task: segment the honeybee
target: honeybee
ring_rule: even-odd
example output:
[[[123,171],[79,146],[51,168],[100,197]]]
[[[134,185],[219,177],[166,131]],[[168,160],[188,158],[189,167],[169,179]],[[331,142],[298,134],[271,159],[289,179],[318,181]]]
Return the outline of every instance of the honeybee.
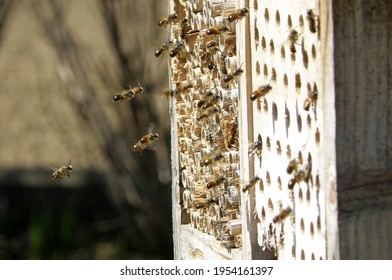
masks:
[[[288,216],[292,211],[293,210],[289,207],[286,208],[281,210],[280,213],[273,218],[273,223],[277,223],[282,221],[283,220],[288,217]]]
[[[298,169],[299,165],[303,163],[297,158],[296,158],[292,160],[291,160],[288,165],[286,169],[287,173],[290,174],[291,174]]]
[[[300,36],[300,33],[294,29],[289,33],[288,40],[290,45],[290,49],[291,53],[295,53],[296,52],[295,43],[296,45]]]
[[[166,40],[155,52],[155,56],[158,57],[161,55],[171,47],[172,47],[173,43],[171,40]]]
[[[305,166],[300,162],[292,160],[287,168],[287,172],[291,171],[291,172],[295,171],[294,172],[293,178],[289,180],[288,185],[288,189],[293,189],[295,185],[296,184],[304,180],[307,184],[309,180],[310,180],[312,167],[312,163],[311,158],[309,158],[307,163]]]
[[[214,106],[208,107],[201,112],[196,118],[197,121],[201,120],[205,118],[207,118],[221,111],[220,110],[215,104]]]
[[[309,29],[312,33],[316,33],[319,26],[318,25],[319,19],[318,15],[315,14],[312,8],[307,11],[307,19],[309,23]]]
[[[224,75],[223,77],[223,81],[226,83],[230,82],[231,81],[235,78],[239,77],[243,72],[244,71],[240,68],[236,68],[231,74]]]
[[[185,80],[186,81],[183,81],[177,84],[176,88],[176,92],[180,92],[179,93],[187,90],[193,87],[193,85],[189,82]]]
[[[178,17],[176,13],[174,13],[170,15],[166,17],[165,17],[158,21],[158,24],[160,27],[164,26],[165,28],[168,24],[175,23],[177,21]]]
[[[176,90],[173,90],[168,88],[164,88],[162,91],[162,96],[168,98],[176,95]]]
[[[124,101],[127,101],[132,99],[136,96],[142,93],[143,93],[143,89],[140,85],[136,87],[132,87],[130,83],[129,88],[130,89],[123,90],[120,94],[116,95],[113,96],[113,102],[120,103]]]
[[[196,205],[196,209],[199,209],[204,208],[208,206],[213,203],[218,204],[219,204],[219,201],[217,199],[209,198],[207,199],[205,199],[205,201],[197,203]]]
[[[216,162],[220,161],[224,158],[222,154],[221,153],[218,153],[211,155],[203,159],[200,165],[201,165],[201,167],[209,166],[210,165],[214,162]]]
[[[236,149],[238,146],[238,123],[237,119],[231,123],[229,124],[228,133],[224,140],[225,145],[226,149],[230,150],[231,149]]]
[[[257,155],[259,159],[261,159],[261,155],[263,146],[262,141],[261,135],[259,133],[258,138],[258,140],[252,144],[250,146],[248,151],[248,155],[250,158],[251,160],[255,154]]]
[[[261,180],[261,177],[260,179],[257,175],[253,177],[247,185],[243,186],[242,190],[244,193],[250,189],[251,188],[255,186],[257,182]]]
[[[296,183],[298,183],[302,181],[306,176],[304,170],[297,170],[294,174],[293,178],[289,180],[288,185],[288,187],[289,189],[293,189]]]
[[[260,86],[259,88],[252,93],[250,97],[251,101],[254,101],[260,98],[265,96],[266,94],[270,92],[272,88],[270,84],[268,84],[266,85]]]
[[[220,35],[222,33],[229,31],[229,28],[226,26],[220,26],[222,27],[217,27],[209,28],[205,31],[207,35]]]
[[[154,149],[154,144],[157,139],[158,141],[159,135],[159,134],[155,132],[153,132],[154,128],[153,124],[152,126],[151,124],[147,134],[141,137],[139,141],[135,144],[133,146],[134,151],[141,152],[142,152],[147,149]]]
[[[217,177],[219,178],[212,179],[208,181],[207,186],[206,184],[207,189],[210,189],[220,185],[221,184],[226,181],[226,178],[222,176]]]
[[[52,179],[55,181],[59,181],[61,180],[63,176],[70,177],[70,173],[73,169],[72,165],[71,164],[71,158],[67,166],[62,166],[58,168],[52,168],[53,172],[54,171],[52,175]]]
[[[220,99],[220,96],[216,95],[211,95],[213,96],[207,96],[210,97],[199,101],[197,104],[198,108],[202,109],[203,110],[208,108],[217,104]]]
[[[178,54],[183,50],[183,44],[180,42],[178,42],[169,53],[169,56],[173,58],[174,57]]]
[[[236,11],[230,14],[227,18],[228,21],[231,22],[237,22],[247,15],[249,12],[249,11],[245,6],[244,8],[236,10]]]
[[[310,106],[312,106],[312,110],[315,112],[316,111],[316,107],[318,96],[318,94],[316,86],[315,85],[312,91],[309,87],[308,91],[308,95],[307,99],[305,99],[303,106],[303,108],[307,111],[309,111]]]

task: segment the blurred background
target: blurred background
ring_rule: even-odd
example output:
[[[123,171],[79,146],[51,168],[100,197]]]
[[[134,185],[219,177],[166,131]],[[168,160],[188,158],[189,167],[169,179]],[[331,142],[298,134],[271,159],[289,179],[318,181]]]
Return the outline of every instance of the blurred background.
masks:
[[[167,14],[166,1],[144,0],[34,0],[0,0],[0,225],[0,259],[173,259],[172,248],[170,146],[168,103],[161,95],[162,88],[167,87],[167,58],[156,58],[153,53],[168,36],[168,30],[157,25],[158,20]],[[147,130],[152,122],[160,135],[155,151],[148,150],[141,155],[132,151],[132,147]],[[112,102],[112,97],[130,85],[137,86],[139,82],[145,92],[131,101],[118,104]],[[72,175],[57,182],[51,180],[52,168],[68,164],[70,159],[73,167]]]

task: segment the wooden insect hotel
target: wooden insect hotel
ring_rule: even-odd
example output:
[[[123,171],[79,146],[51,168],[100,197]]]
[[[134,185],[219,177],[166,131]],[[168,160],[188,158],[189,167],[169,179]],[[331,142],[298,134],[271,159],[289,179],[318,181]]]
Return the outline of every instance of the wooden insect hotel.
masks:
[[[366,88],[370,91],[386,89],[388,76],[361,55],[361,47],[369,34],[355,21],[376,19],[374,24],[383,29],[388,15],[383,9],[392,10],[387,0],[365,4],[361,1],[273,0],[207,0],[169,0],[168,7],[173,20],[167,26],[170,34],[171,46],[168,50],[171,103],[172,146],[174,251],[176,259],[307,259],[372,258],[350,250],[360,248],[361,238],[349,234],[354,227],[361,227],[365,235],[369,231],[363,223],[364,219],[351,215],[361,207],[351,201],[360,194],[354,187],[363,184],[362,193],[370,195],[375,184],[378,188],[374,195],[381,194],[382,180],[376,184],[369,178],[387,178],[389,164],[383,150],[391,147],[387,132],[387,111],[378,112],[373,108],[366,110],[377,115],[367,118],[364,111],[367,103],[385,102],[386,107],[391,107],[391,101],[383,94],[366,97]],[[381,75],[384,85],[377,86],[377,80],[372,80],[366,62],[373,71]],[[383,40],[377,50],[384,54],[388,54],[388,43]],[[374,225],[385,222],[390,212],[384,211]],[[338,190],[342,192],[346,207],[338,205]],[[376,137],[380,137],[382,147],[364,147],[375,142]],[[366,55],[373,56],[375,51],[362,49]],[[379,258],[390,258],[392,253],[386,253]],[[360,126],[366,127],[356,132],[353,126]],[[377,45],[374,34],[369,42]],[[376,18],[372,13],[381,13],[381,19]],[[369,213],[361,212],[362,217],[371,217]],[[362,8],[362,13],[355,9],[356,5]],[[338,230],[338,211],[341,226]],[[379,124],[379,130],[370,128]],[[387,29],[392,27],[390,20]]]

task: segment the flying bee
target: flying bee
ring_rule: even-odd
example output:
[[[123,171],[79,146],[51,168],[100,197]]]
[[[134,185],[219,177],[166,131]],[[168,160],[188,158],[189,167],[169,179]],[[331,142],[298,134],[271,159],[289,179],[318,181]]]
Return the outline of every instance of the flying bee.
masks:
[[[220,26],[222,27],[217,27],[209,28],[205,31],[207,35],[220,35],[222,33],[229,31],[229,28],[226,26]]]
[[[288,188],[291,189],[293,189],[296,183],[298,183],[305,179],[306,177],[305,171],[301,169],[302,170],[297,170],[294,174],[293,178],[289,180],[288,184]]]
[[[318,25],[319,19],[318,15],[315,14],[313,9],[309,9],[307,12],[307,19],[309,23],[309,29],[312,33],[316,33],[319,26]]]
[[[220,99],[220,96],[216,95],[214,95],[210,97],[199,101],[197,104],[197,105],[200,109],[204,110],[208,108],[217,104]]]
[[[252,144],[250,146],[248,152],[248,156],[252,159],[255,154],[257,155],[259,159],[261,159],[261,155],[263,146],[262,141],[261,135],[259,133],[258,138],[258,140]]]
[[[268,92],[270,92],[272,88],[270,84],[265,85],[261,86],[252,93],[250,97],[251,101],[254,101],[260,98],[265,96]]]
[[[244,8],[236,10],[236,11],[230,14],[227,18],[228,21],[231,22],[237,22],[247,15],[249,12],[249,11],[245,6]]]
[[[223,77],[223,81],[226,83],[230,82],[231,81],[235,78],[239,77],[243,72],[244,71],[240,68],[236,68],[231,74],[224,75]]]
[[[171,40],[166,40],[155,52],[155,56],[158,57],[161,55],[171,47],[172,47],[173,43]]]
[[[294,158],[294,159],[290,161],[286,169],[286,170],[288,174],[292,174],[294,170],[295,171],[299,169],[298,168],[302,163],[298,158]]]
[[[168,89],[170,88],[166,88],[162,90],[162,96],[167,98],[172,97],[176,95],[176,90]]]
[[[227,180],[224,178],[226,177],[220,176],[218,178],[212,179],[208,181],[207,186],[206,184],[207,189],[210,189],[218,186]]]
[[[70,177],[70,173],[73,169],[72,165],[71,164],[71,158],[67,166],[62,166],[58,168],[52,168],[53,172],[54,171],[52,175],[52,179],[55,181],[59,181],[61,180],[63,176]]]
[[[244,193],[250,189],[251,188],[255,186],[257,182],[261,180],[261,177],[260,179],[257,175],[253,177],[247,185],[243,186],[242,190]]]
[[[217,153],[212,155],[211,155],[203,159],[200,165],[202,166],[200,167],[209,166],[212,164],[212,163],[220,161],[224,158],[222,154],[221,153]]]
[[[169,53],[169,56],[173,58],[174,57],[178,54],[183,50],[183,44],[180,42],[178,42]]]
[[[204,208],[214,203],[217,204],[219,204],[219,201],[217,199],[209,198],[207,199],[205,199],[205,201],[200,202],[196,204],[196,209],[199,209]]]
[[[172,23],[175,23],[177,21],[178,17],[176,13],[174,13],[170,15],[166,17],[165,17],[158,21],[158,24],[161,28],[163,25],[166,29],[166,26]]]
[[[300,33],[294,29],[289,33],[288,40],[290,45],[290,49],[291,53],[295,53],[296,51],[295,44],[299,44],[296,42],[298,42],[300,35]]]
[[[132,99],[136,96],[142,93],[143,93],[143,89],[140,85],[136,87],[131,87],[133,86],[129,85],[129,89],[124,90],[119,94],[113,96],[113,102],[120,103],[124,101],[127,101]]]
[[[277,223],[282,221],[289,216],[292,211],[293,210],[289,207],[286,208],[281,210],[280,213],[273,218],[273,223]]]
[[[147,149],[154,149],[154,144],[157,139],[158,141],[159,135],[160,134],[153,132],[154,128],[153,124],[152,126],[151,124],[147,134],[141,137],[139,141],[135,144],[133,146],[134,151],[141,152],[142,152]]]
[[[186,81],[183,81],[177,84],[176,88],[176,92],[180,93],[189,89],[193,87],[193,85],[189,82],[185,80]]]
[[[309,111],[311,105],[314,112],[316,111],[316,107],[318,96],[317,88],[315,85],[312,91],[309,87],[308,91],[308,95],[307,99],[305,99],[303,106],[303,108],[307,111]]]

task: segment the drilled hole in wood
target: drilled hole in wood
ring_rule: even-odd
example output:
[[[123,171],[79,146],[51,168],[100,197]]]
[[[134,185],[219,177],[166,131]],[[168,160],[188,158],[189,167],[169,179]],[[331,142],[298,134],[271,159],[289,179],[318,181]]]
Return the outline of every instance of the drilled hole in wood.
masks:
[[[310,224],[310,233],[312,238],[314,238],[314,225],[312,221]]]
[[[282,182],[280,176],[278,176],[277,183],[279,189],[281,190],[282,188]],[[279,211],[281,208],[281,201],[280,204]]]
[[[284,225],[282,225],[281,228],[279,235],[279,242],[282,247],[284,243]]]
[[[258,61],[256,63],[256,73],[259,74],[260,74],[260,65]]]
[[[275,20],[277,25],[279,26],[280,24],[280,14],[278,10],[277,9],[275,16]]]
[[[307,69],[308,69],[309,60],[308,56],[307,51],[304,50],[303,53],[303,64],[306,70]]]
[[[312,161],[312,156],[310,152],[308,152],[307,162],[308,161],[310,164]]]
[[[307,116],[307,124],[309,128],[311,128],[311,124],[312,120],[309,114]]]
[[[286,155],[290,160],[291,158],[291,149],[290,145],[287,145],[286,150]]]
[[[321,231],[321,219],[319,215],[317,218],[317,230],[320,231]]]
[[[320,184],[319,175],[316,175],[315,180],[315,185],[318,190],[320,188]]]
[[[285,59],[285,50],[284,46],[281,46],[281,58],[284,59]]]
[[[320,132],[318,128],[317,127],[315,134],[315,140],[316,144],[319,144],[320,142]]]
[[[303,249],[301,251],[301,260],[305,260],[305,253]]]
[[[284,74],[283,78],[283,82],[286,87],[288,86],[288,79],[287,74]]]
[[[300,15],[299,18],[299,24],[302,29],[304,26],[304,19],[302,15]]]
[[[269,198],[268,201],[268,206],[270,213],[273,213],[274,212],[274,208],[271,198]]]
[[[303,234],[305,230],[305,224],[303,218],[301,218],[300,225],[300,229]]]
[[[261,215],[262,221],[265,221],[266,217],[266,214],[264,206],[263,206],[261,211]]]
[[[260,192],[264,192],[264,184],[262,178],[259,183],[259,188]]]
[[[315,256],[313,252],[311,255],[311,260],[315,260]]]
[[[307,188],[306,193],[306,200],[309,205],[311,201],[311,195],[310,190],[311,189]]]
[[[255,44],[255,48],[257,49],[259,45],[259,41],[260,37],[259,36],[259,31],[256,24],[257,20],[255,20],[255,29],[254,36]]]
[[[266,173],[266,181],[267,185],[271,185],[271,181],[269,172],[267,170]]]
[[[298,160],[299,162],[303,162],[302,152],[300,150],[298,153]]]
[[[266,146],[269,151],[271,150],[270,138],[268,136],[266,139]]]
[[[270,43],[270,50],[271,54],[274,54],[275,50],[274,46],[274,42],[271,38]]]
[[[303,193],[301,188],[300,187],[298,194],[299,202],[302,203],[303,201]]]
[[[292,245],[292,258],[295,259],[296,259],[296,250],[295,245]]]
[[[312,44],[312,49],[311,50],[312,54],[312,58],[315,59],[316,59],[316,49],[314,44]]]
[[[263,69],[263,73],[266,79],[267,77],[268,79],[268,66],[265,64],[264,63]]]
[[[286,130],[290,127],[290,113],[287,107],[286,106],[285,104],[285,116]]]
[[[271,75],[271,81],[277,82],[276,81],[276,72],[275,68],[272,68]]]
[[[261,40],[262,50],[264,50],[265,52],[266,48],[266,41],[264,36],[263,35]]]
[[[280,141],[278,140],[276,144],[277,154],[280,155],[281,155],[282,151]]]
[[[267,114],[268,112],[268,103],[264,98],[263,107],[264,110]]]
[[[297,118],[297,122],[298,130],[299,134],[302,130],[302,119],[300,115],[298,113]]]
[[[291,52],[290,57],[291,61],[294,63],[296,59],[295,53]]]
[[[264,13],[264,17],[267,23],[268,21],[269,23],[269,12],[267,8],[266,7]]]
[[[298,92],[298,90],[300,90],[302,84],[301,83],[301,77],[299,73],[298,72],[295,76],[295,86]]]
[[[273,120],[276,121],[278,120],[278,111],[277,106],[275,102],[273,102],[272,106],[272,110]]]
[[[292,27],[292,20],[290,15],[288,15],[287,22],[289,28],[291,29]]]

